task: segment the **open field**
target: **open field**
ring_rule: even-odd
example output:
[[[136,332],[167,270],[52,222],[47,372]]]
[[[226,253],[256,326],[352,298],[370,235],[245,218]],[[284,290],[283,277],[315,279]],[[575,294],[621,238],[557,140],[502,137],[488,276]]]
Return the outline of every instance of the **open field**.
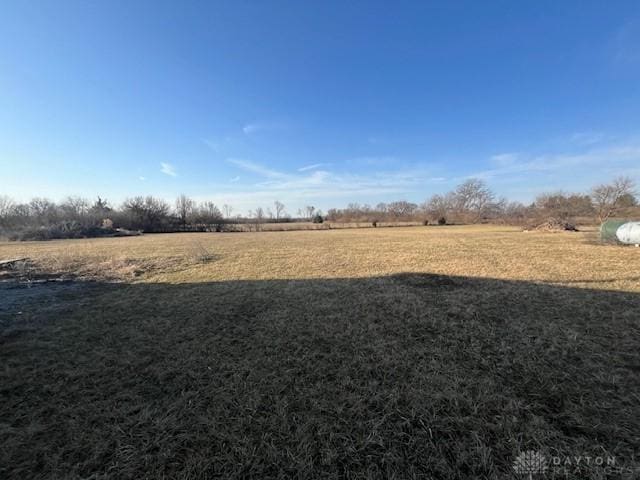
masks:
[[[476,226],[286,232],[165,234],[139,237],[0,244],[0,259],[29,257],[30,263],[0,277],[0,478],[527,478],[513,473],[512,462],[521,451],[536,450],[548,456],[612,456],[620,468],[637,468],[640,439],[640,248],[598,245],[595,233],[524,233],[509,227]],[[602,467],[584,464],[561,478],[606,478]],[[69,281],[40,283],[45,278]]]

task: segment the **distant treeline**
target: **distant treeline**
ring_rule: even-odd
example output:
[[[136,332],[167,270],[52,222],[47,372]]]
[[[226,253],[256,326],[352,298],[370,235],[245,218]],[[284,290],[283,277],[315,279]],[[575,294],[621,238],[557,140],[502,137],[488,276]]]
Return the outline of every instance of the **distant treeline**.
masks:
[[[330,209],[325,218],[330,221],[343,222],[367,222],[422,221],[435,224],[503,223],[517,225],[527,225],[551,219],[569,222],[581,221],[602,222],[611,217],[623,215],[640,215],[640,209],[634,188],[634,183],[629,177],[619,177],[608,183],[595,186],[587,193],[575,193],[553,192],[540,194],[531,205],[497,197],[484,181],[477,179],[469,179],[448,193],[434,195],[422,204],[400,201],[385,203],[379,203],[375,207],[353,203],[342,209]]]
[[[116,208],[100,197],[93,201],[78,197],[70,197],[58,203],[44,198],[35,198],[27,203],[18,203],[6,196],[0,196],[0,236],[14,240],[38,240],[118,235],[142,232],[261,230],[264,223],[304,222],[368,222],[375,226],[379,222],[419,222],[425,224],[470,223],[500,223],[520,225],[534,224],[551,218],[570,222],[576,220],[598,222],[617,216],[640,216],[640,209],[634,188],[634,183],[629,177],[619,177],[609,183],[595,186],[587,193],[568,193],[558,192],[541,194],[530,206],[497,197],[484,181],[476,179],[467,180],[449,193],[434,195],[421,205],[402,200],[388,203],[380,203],[375,206],[352,204],[342,209],[330,209],[326,215],[312,206],[306,206],[294,216],[287,214],[285,205],[277,200],[270,208],[259,207],[243,215],[233,215],[233,207],[225,204],[221,208],[212,202],[197,203],[185,195],[178,196],[173,206],[162,199],[150,196],[129,198]]]
[[[151,233],[163,233],[185,231],[233,231],[260,230],[263,224],[272,222],[279,223],[310,221],[317,223],[323,223],[322,213],[313,207],[305,207],[295,219],[286,213],[284,204],[276,200],[272,209],[257,208],[244,215],[233,215],[233,207],[225,204],[220,208],[212,202],[197,203],[185,195],[178,196],[173,206],[161,198],[150,196],[138,196],[127,199],[117,208],[99,196],[94,202],[81,197],[69,197],[58,203],[45,198],[33,198],[29,203],[19,203],[6,196],[0,195],[0,237],[16,240],[38,240],[130,235],[140,232]]]

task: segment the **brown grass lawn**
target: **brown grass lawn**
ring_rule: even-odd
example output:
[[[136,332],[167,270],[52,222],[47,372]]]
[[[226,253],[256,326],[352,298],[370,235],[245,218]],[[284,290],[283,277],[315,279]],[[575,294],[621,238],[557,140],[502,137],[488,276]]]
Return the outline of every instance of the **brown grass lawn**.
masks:
[[[598,245],[595,233],[524,233],[508,227],[478,226],[215,234],[204,233],[30,243],[0,243],[0,259],[28,256],[30,262],[0,276],[0,478],[400,478],[527,478],[514,472],[511,463],[521,451],[536,450],[548,457],[609,456],[628,478],[636,478],[640,441],[640,248]],[[583,461],[577,468],[547,470],[547,478],[612,478],[603,467]]]

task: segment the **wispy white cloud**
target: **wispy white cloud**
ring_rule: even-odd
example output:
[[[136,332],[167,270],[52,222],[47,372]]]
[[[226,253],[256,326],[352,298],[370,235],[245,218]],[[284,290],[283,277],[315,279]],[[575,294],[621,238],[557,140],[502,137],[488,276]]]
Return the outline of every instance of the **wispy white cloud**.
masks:
[[[503,153],[494,155],[491,157],[491,161],[494,165],[501,166],[505,166],[510,165],[516,162],[519,157],[518,153]]]
[[[285,190],[290,189],[295,189],[315,187],[320,187],[326,185],[331,176],[330,172],[322,171],[315,171],[306,175],[288,175],[274,179],[269,180],[256,184],[260,187]]]
[[[231,187],[221,187],[213,200],[232,204],[242,208],[254,208],[258,205],[270,204],[276,199],[285,202],[289,208],[301,206],[311,201],[317,206],[339,206],[342,202],[357,201],[366,201],[368,197],[378,201],[386,196],[396,196],[404,199],[407,194],[423,192],[425,186],[438,185],[447,180],[441,176],[435,176],[428,170],[415,169],[403,171],[386,169],[382,171],[373,171],[369,168],[358,168],[359,172],[335,172],[325,169],[330,165],[321,163],[305,166],[293,171],[282,171],[260,163],[244,159],[228,158],[228,163],[261,178],[253,183],[253,188]]]
[[[298,168],[298,172],[303,172],[311,170],[314,170],[323,167],[329,166],[332,164],[326,163],[317,163]]]
[[[282,178],[288,176],[283,173],[269,168],[253,162],[248,160],[238,159],[234,158],[228,158],[227,162],[232,164],[241,169],[251,173],[270,178]]]
[[[142,176],[140,176],[138,177],[140,181],[146,181],[146,177]]]
[[[175,167],[169,163],[165,162],[161,162],[161,173],[165,174],[169,176],[176,177],[177,173]]]
[[[640,163],[640,144],[629,143],[631,144],[612,145],[602,148],[597,148],[584,152],[576,153],[572,152],[540,155],[530,155],[520,154],[512,161],[489,169],[477,171],[457,179],[474,177],[488,180],[497,179],[523,180],[528,178],[531,182],[535,181],[533,175],[546,174],[553,174],[565,178],[564,182],[569,188],[574,178],[579,175],[586,176],[591,173],[609,174],[614,173],[624,173]],[[491,158],[493,164],[495,156]]]
[[[410,178],[406,175],[394,173],[378,173],[370,175],[348,174],[337,174],[319,171],[311,175],[299,176],[280,181],[269,181],[257,184],[254,189],[232,190],[217,193],[214,198],[206,197],[218,203],[227,203],[241,209],[269,205],[275,200],[283,201],[290,212],[309,203],[324,209],[341,206],[352,201],[362,202],[375,202],[393,199],[411,198],[419,195],[421,199],[429,185],[440,186],[445,179],[441,177]]]
[[[638,176],[640,161],[640,137],[617,143],[596,143],[589,146],[573,143],[565,136],[563,150],[540,154],[523,151],[498,153],[485,159],[486,169],[471,170],[458,164],[434,163],[407,163],[393,157],[365,157],[344,162],[335,170],[322,163],[303,166],[292,171],[248,160],[231,158],[226,162],[248,173],[240,185],[232,181],[220,186],[215,201],[232,204],[240,208],[252,208],[272,204],[276,199],[285,203],[290,210],[311,203],[316,206],[326,208],[340,206],[352,201],[363,203],[404,199],[420,202],[432,194],[448,191],[461,181],[473,177],[485,178],[498,195],[506,195],[514,200],[529,201],[541,192],[559,188],[578,191],[583,191],[603,179],[622,174]],[[252,178],[254,183],[247,185],[246,180]]]
[[[589,146],[597,144],[602,142],[608,138],[603,132],[587,131],[584,132],[577,132],[573,133],[570,137],[570,142],[578,145]]]
[[[262,129],[260,125],[258,124],[246,124],[242,129],[245,134],[249,135],[258,131]]]
[[[285,124],[281,123],[247,123],[241,128],[245,135],[250,135],[255,134],[260,132],[271,131],[282,130],[286,128]]]
[[[375,167],[389,166],[397,163],[398,159],[392,156],[364,156],[350,159],[346,162],[352,165],[357,165]]]
[[[415,168],[408,170],[402,170],[366,171],[372,169],[361,169],[363,173],[345,172],[337,173],[322,168],[331,164],[319,163],[302,167],[293,172],[284,172],[259,163],[244,159],[228,158],[227,162],[243,170],[263,178],[255,183],[256,188],[289,196],[298,195],[307,197],[311,196],[320,198],[335,196],[350,196],[375,192],[382,194],[395,192],[399,193],[421,188],[425,185],[439,183],[447,180],[441,176],[434,176],[430,170]]]

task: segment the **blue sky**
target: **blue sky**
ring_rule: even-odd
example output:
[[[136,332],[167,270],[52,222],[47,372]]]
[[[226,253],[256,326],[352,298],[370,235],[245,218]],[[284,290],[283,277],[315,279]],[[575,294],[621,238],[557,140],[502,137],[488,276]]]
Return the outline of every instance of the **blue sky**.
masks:
[[[578,191],[622,173],[640,180],[640,5],[637,1],[437,2],[299,2],[244,1],[214,2],[72,1],[52,2],[4,1],[0,18],[0,192],[24,201],[33,195],[59,199],[67,195],[105,196],[114,203],[136,194],[154,194],[170,200],[182,192],[197,199],[232,204],[238,213],[281,200],[291,213],[307,203],[320,208],[403,199],[419,202],[472,176],[484,178],[498,194],[526,202],[543,190]]]

